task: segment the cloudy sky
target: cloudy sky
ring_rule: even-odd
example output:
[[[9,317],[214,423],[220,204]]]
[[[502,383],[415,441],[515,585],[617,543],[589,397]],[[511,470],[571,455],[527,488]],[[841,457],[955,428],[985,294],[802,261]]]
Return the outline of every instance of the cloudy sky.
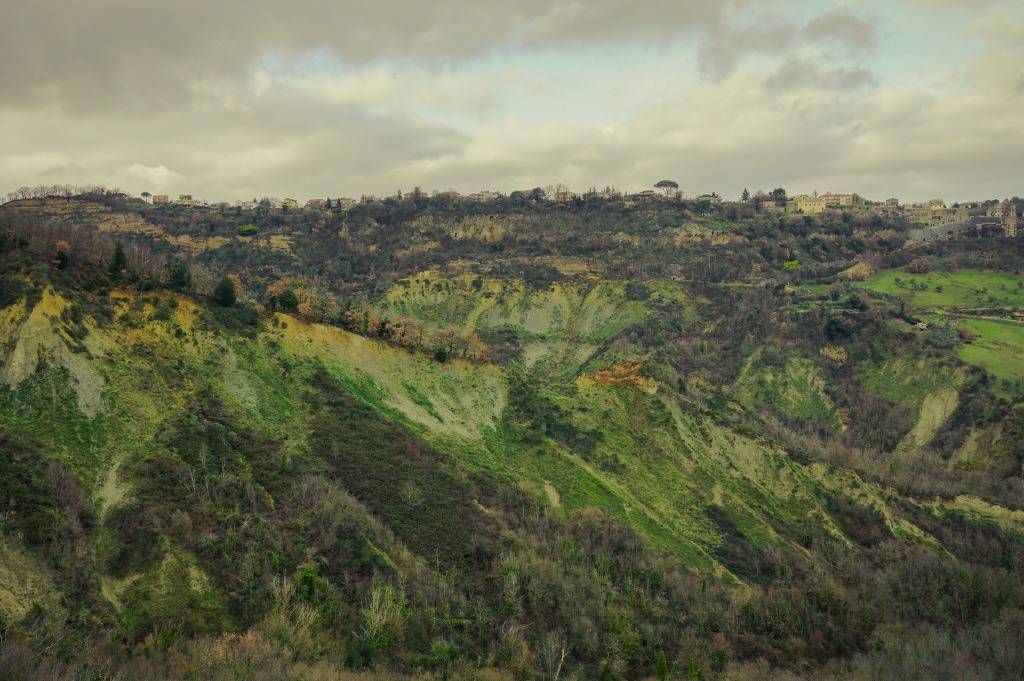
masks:
[[[1024,194],[1024,4],[1019,0],[863,0],[843,3],[807,0],[442,0],[426,4],[403,0],[29,0],[4,4],[0,23],[0,195],[22,184],[96,183],[125,189],[233,200],[261,196],[355,196],[413,188],[504,191],[563,182],[576,189],[606,185],[635,190],[665,177],[677,180],[688,195],[785,186],[790,192],[855,191],[872,198],[957,199]]]

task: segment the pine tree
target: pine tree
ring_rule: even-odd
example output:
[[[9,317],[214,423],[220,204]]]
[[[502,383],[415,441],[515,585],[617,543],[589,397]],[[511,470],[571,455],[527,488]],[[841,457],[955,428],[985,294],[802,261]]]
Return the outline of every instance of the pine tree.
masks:
[[[742,191],[741,199],[742,201],[746,201],[750,199],[750,194],[747,188],[744,188],[743,193]]]
[[[222,307],[232,307],[236,303],[237,295],[234,283],[225,275],[218,283],[213,292],[212,298],[215,303]]]
[[[123,273],[127,266],[127,262],[125,253],[122,242],[119,241],[115,243],[115,248],[112,261],[109,268],[109,272],[111,275],[116,277]]]

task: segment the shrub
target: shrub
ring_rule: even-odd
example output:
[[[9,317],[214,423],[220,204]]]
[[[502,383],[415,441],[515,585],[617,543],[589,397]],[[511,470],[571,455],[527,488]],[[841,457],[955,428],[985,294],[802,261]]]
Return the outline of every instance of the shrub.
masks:
[[[174,306],[170,305],[169,302],[177,302],[172,299],[170,301],[162,300],[157,303],[151,319],[161,321],[171,321]]]
[[[59,270],[63,270],[67,268],[70,262],[70,246],[67,241],[60,240],[55,243],[55,258],[54,263]]]
[[[406,614],[405,597],[403,590],[390,583],[386,583],[375,577],[365,605],[360,612],[363,618],[362,637],[370,649],[378,653],[386,649],[392,642],[401,637]]]
[[[5,308],[19,301],[27,288],[21,278],[15,275],[4,275],[0,280],[0,308]]]
[[[234,283],[226,275],[220,279],[212,294],[212,299],[214,303],[222,307],[230,307],[234,306],[237,300],[237,294]]]
[[[921,257],[913,259],[908,265],[907,268],[909,272],[917,274],[924,274],[929,272],[931,267],[931,261],[926,257]]]
[[[645,300],[650,297],[650,292],[647,286],[641,282],[631,281],[626,284],[625,291],[625,297],[629,300],[640,301]]]
[[[944,325],[931,328],[926,332],[923,337],[926,344],[937,349],[951,349],[955,348],[959,339],[959,335],[955,329]]]
[[[289,288],[284,290],[281,294],[276,297],[276,304],[282,311],[293,312],[297,310],[299,303],[298,298],[294,290]]]
[[[184,261],[178,258],[169,258],[164,265],[164,281],[168,288],[177,291],[187,291],[191,286],[192,281],[189,267]]]
[[[844,347],[832,345],[824,345],[819,350],[820,355],[843,367],[848,362],[848,352]]]
[[[208,322],[215,321],[230,331],[252,338],[260,330],[260,320],[255,308],[244,306],[236,306],[234,307],[215,307],[210,309],[209,314],[205,316]]]

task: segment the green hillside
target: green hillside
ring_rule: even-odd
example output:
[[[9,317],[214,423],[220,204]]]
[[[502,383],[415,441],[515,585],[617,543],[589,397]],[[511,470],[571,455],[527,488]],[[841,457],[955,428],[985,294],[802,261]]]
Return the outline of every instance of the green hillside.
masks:
[[[674,255],[694,269],[640,273],[634,267],[648,237],[669,243],[687,215],[640,210],[593,218],[594,229],[633,235],[599,275],[564,253],[539,262],[509,261],[537,248],[548,213],[498,218],[419,215],[390,240],[454,240],[471,266],[398,265],[384,278],[371,268],[327,285],[250,242],[240,243],[238,280],[212,278],[235,293],[226,301],[204,287],[210,264],[155,245],[153,277],[139,264],[112,268],[110,229],[93,233],[82,214],[61,217],[74,258],[54,261],[37,222],[0,212],[0,352],[0,669],[12,679],[69,678],[211,679],[886,678],[900,654],[935,657],[981,679],[1011,678],[1024,664],[1011,655],[1023,631],[1024,504],[1021,483],[1023,416],[1013,388],[988,378],[1024,379],[1012,356],[1014,322],[965,319],[978,338],[944,345],[902,319],[897,304],[839,286],[808,245],[801,274],[763,257],[753,275],[754,226],[717,216],[737,239],[716,245],[683,241]],[[733,249],[731,264],[713,277],[696,249]],[[769,223],[781,244],[807,224]],[[576,215],[558,243],[596,238],[593,231],[574,231]],[[354,244],[369,226],[343,222]]]

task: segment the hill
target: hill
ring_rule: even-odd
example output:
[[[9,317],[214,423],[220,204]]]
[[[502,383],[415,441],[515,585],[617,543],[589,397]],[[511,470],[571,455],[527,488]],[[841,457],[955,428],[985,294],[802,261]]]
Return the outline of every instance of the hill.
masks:
[[[839,216],[817,220],[701,214],[691,205],[508,206],[484,216],[467,207],[386,203],[339,214],[185,216],[136,206],[114,196],[16,203],[0,208],[0,450],[0,667],[16,678],[413,678],[926,678],[938,672],[987,679],[1011,678],[1021,671],[1024,527],[1019,366],[978,361],[991,319],[943,317],[922,330],[916,321],[953,313],[930,299],[903,300],[884,288],[910,257],[898,251],[898,225],[854,225]],[[963,243],[961,279],[1012,282],[1016,245],[989,256]],[[855,283],[838,276],[861,257],[878,261],[877,275]],[[204,232],[227,241],[196,250],[180,238]],[[230,306],[210,297],[224,280],[238,296]],[[981,340],[957,333],[956,323],[981,328]],[[243,219],[256,231],[242,236],[232,223]],[[123,269],[112,255],[119,240],[126,255]],[[289,243],[287,251],[269,245],[271,235]]]

